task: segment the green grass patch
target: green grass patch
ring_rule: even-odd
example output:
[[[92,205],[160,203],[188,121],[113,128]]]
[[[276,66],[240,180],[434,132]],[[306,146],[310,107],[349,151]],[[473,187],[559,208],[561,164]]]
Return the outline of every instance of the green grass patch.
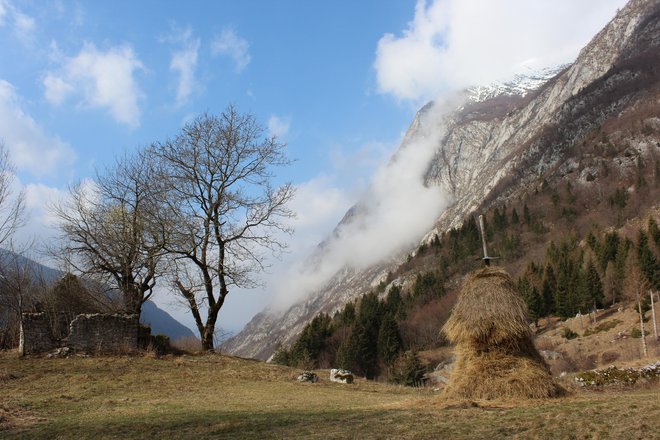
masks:
[[[610,330],[618,325],[622,323],[622,321],[618,319],[611,319],[613,320],[604,321],[598,324],[592,328],[588,328],[584,333],[584,337],[588,336],[602,332]]]

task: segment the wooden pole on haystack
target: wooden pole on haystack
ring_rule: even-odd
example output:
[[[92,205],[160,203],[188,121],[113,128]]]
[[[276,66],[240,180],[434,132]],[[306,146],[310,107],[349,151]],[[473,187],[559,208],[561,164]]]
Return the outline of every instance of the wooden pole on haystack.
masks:
[[[493,258],[489,257],[488,255],[486,237],[486,233],[484,223],[484,219],[483,215],[479,215],[478,219],[479,221],[479,225],[481,234],[483,251],[483,256],[482,260],[483,260],[485,266],[490,266],[490,262]]]

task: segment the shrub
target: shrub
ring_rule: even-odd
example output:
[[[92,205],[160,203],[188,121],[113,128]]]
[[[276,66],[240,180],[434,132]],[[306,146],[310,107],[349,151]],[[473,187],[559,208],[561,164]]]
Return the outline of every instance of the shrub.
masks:
[[[568,340],[574,339],[580,336],[579,335],[579,334],[573,331],[569,328],[568,327],[564,327],[563,336],[565,338]]]
[[[426,371],[415,351],[407,351],[396,360],[392,368],[391,382],[407,386],[413,386],[417,387],[423,385],[423,377]]]

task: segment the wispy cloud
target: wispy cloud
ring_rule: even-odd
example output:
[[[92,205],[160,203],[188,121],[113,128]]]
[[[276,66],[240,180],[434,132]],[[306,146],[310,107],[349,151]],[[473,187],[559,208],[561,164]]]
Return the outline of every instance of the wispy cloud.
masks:
[[[478,85],[506,78],[524,68],[543,68],[573,61],[578,52],[607,21],[614,16],[616,8],[624,5],[627,0],[585,0],[578,2],[571,0],[541,1],[515,0],[433,0],[430,4],[422,0],[417,1],[414,18],[400,36],[386,34],[379,40],[374,66],[376,71],[379,90],[403,100],[423,101],[435,98],[439,94],[472,85]]]
[[[249,43],[245,39],[238,36],[234,30],[230,28],[226,28],[211,43],[211,52],[213,56],[224,55],[231,57],[234,62],[236,72],[239,73],[248,65],[251,60],[251,57],[249,51]]]
[[[8,25],[16,38],[25,44],[28,44],[32,42],[36,28],[36,22],[34,18],[26,14],[20,9],[8,1],[6,0],[0,0],[0,27]]]
[[[269,119],[268,118],[267,128],[270,136],[274,136],[278,138],[283,138],[287,136],[289,132],[291,121],[291,117],[283,117],[275,115],[271,115]]]
[[[127,125],[133,129],[140,125],[141,112],[138,103],[144,96],[134,77],[135,73],[140,70],[144,70],[144,66],[131,47],[127,45],[115,46],[104,51],[97,49],[93,43],[85,43],[79,53],[72,57],[67,57],[60,54],[55,55],[60,68],[46,74],[43,80],[46,98],[53,104],[59,105],[72,95],[81,105],[96,108],[106,109],[116,121]]]
[[[47,135],[34,119],[23,110],[21,100],[12,84],[4,80],[0,80],[0,142],[4,142],[11,155],[12,160],[19,170],[26,171],[37,177],[52,175],[57,171],[69,167],[75,161],[75,153],[69,145],[58,138]]]
[[[200,45],[200,39],[192,36],[192,30],[189,28],[169,40],[176,41],[181,47],[181,49],[173,52],[170,63],[170,69],[178,73],[178,80],[176,100],[178,107],[186,104],[197,86],[195,75],[198,62],[198,56]]]

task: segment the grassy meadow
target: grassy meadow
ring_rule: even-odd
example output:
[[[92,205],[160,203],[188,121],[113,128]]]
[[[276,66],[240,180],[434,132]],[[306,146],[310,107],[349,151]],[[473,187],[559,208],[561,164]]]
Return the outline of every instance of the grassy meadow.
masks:
[[[317,384],[297,383],[297,369],[221,355],[186,356],[155,358],[149,356],[48,359],[41,357],[18,358],[14,352],[0,353],[0,438],[58,439],[151,438],[196,438],[231,439],[309,438],[313,439],[374,438],[428,439],[437,438],[500,438],[651,439],[660,437],[660,389],[657,385],[602,391],[572,389],[566,397],[543,401],[475,402],[445,401],[440,394],[429,389],[414,389],[360,380],[350,385],[329,383],[327,371],[317,371],[321,379]]]

